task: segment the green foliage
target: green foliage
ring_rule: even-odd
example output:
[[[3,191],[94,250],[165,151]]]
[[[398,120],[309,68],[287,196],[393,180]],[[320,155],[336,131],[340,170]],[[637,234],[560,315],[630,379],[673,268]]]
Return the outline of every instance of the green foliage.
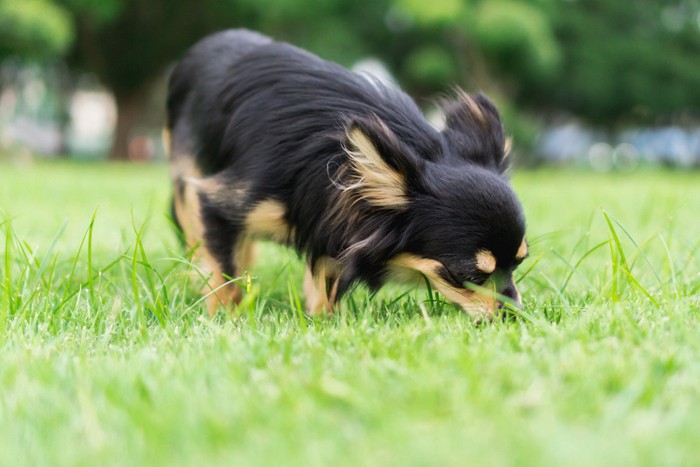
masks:
[[[497,94],[491,96],[495,101],[508,136],[512,139],[514,152],[514,164],[519,167],[526,167],[535,165],[541,162],[536,155],[526,149],[533,147],[538,134],[541,130],[541,123],[531,116],[516,107],[512,101]]]
[[[45,58],[58,56],[65,52],[71,44],[74,36],[72,20],[67,11],[50,0],[0,0],[0,59],[9,55],[13,55],[37,58]]]
[[[462,16],[467,6],[467,2],[460,0],[433,0],[429,1],[417,0],[396,0],[394,7],[407,16],[413,21],[422,26],[437,26],[451,24],[458,18]]]
[[[560,50],[554,36],[550,21],[550,1],[534,1],[520,2],[507,0],[458,2],[419,2],[411,0],[396,1],[392,13],[401,12],[402,28],[395,32],[402,44],[398,47],[381,49],[382,44],[375,44],[379,53],[399,74],[400,81],[413,93],[421,96],[444,92],[446,88],[455,83],[471,90],[481,89],[511,99],[530,82],[551,76],[559,70]]]
[[[376,26],[377,18],[382,19],[377,9],[382,7],[381,2],[357,5],[349,0],[307,0],[303,3],[289,0],[274,0],[267,2],[248,0],[206,0],[194,2],[190,0],[109,0],[105,2],[94,2],[87,0],[63,0],[76,18],[79,39],[71,56],[75,64],[95,73],[118,94],[133,94],[144,90],[168,64],[178,59],[188,47],[209,33],[231,27],[247,27],[308,48],[321,55],[348,64],[366,54],[368,49],[358,31]],[[309,22],[313,17],[313,27]]]
[[[211,30],[223,27],[231,16],[220,16],[221,6],[212,0],[204,0],[196,6],[189,0],[156,0],[145,2],[137,0],[110,0],[104,3],[79,0],[66,0],[65,6],[70,9],[76,19],[78,39],[70,57],[73,65],[97,74],[101,80],[117,94],[118,99],[124,96],[132,97],[150,90],[149,86],[160,72],[171,62],[177,58],[195,41]]]
[[[664,2],[649,0],[625,2],[602,0],[381,0],[362,2],[343,0],[0,0],[0,56],[66,57],[72,68],[94,72],[115,94],[121,111],[128,102],[145,101],[154,82],[163,82],[163,71],[197,40],[212,31],[232,27],[247,27],[295,44],[347,66],[364,57],[374,56],[383,60],[405,88],[422,102],[456,84],[470,90],[480,89],[498,96],[512,108],[537,112],[569,112],[606,125],[634,122],[652,123],[683,114],[698,118],[700,106],[700,43],[700,1]],[[143,112],[131,110],[130,114],[142,116]]]
[[[473,34],[483,50],[497,65],[503,71],[526,76],[532,79],[550,75],[556,70],[560,60],[560,52],[549,23],[549,19],[543,11],[533,4],[526,2],[510,0],[482,2],[474,12]]]
[[[128,0],[56,0],[70,10],[74,16],[82,18],[87,18],[91,21],[99,25],[103,25],[116,19],[119,15],[123,13],[128,4]]]
[[[369,49],[362,31],[383,26],[381,21],[385,2],[355,2],[348,0],[305,0],[304,4],[294,0],[274,0],[270,2],[261,2],[253,0],[246,0],[238,5],[244,9],[244,15],[235,18],[236,24],[258,30],[280,40],[285,40],[312,51],[324,58],[336,61],[348,66],[367,55]],[[310,18],[313,18],[313,26],[310,26]]]
[[[427,86],[431,89],[439,89],[445,87],[446,83],[455,83],[457,75],[457,70],[454,56],[442,47],[434,46],[419,48],[409,55],[404,65],[402,76],[422,86]]]
[[[700,66],[700,26],[697,22],[700,6],[699,2],[686,2],[677,5],[666,2],[611,2],[603,0],[580,0],[573,2],[561,2],[553,14],[552,21],[565,58],[561,73],[553,79],[533,84],[531,93],[520,96],[525,101],[564,108],[595,121],[614,122],[632,121],[652,123],[659,116],[672,116],[685,112],[697,115],[700,108]],[[670,22],[668,14],[674,14],[675,22]],[[681,9],[681,16],[676,16],[676,7]]]

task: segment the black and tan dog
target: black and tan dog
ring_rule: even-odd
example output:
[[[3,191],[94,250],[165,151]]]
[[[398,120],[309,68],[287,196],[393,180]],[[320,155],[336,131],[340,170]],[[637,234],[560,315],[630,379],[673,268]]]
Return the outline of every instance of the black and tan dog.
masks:
[[[361,281],[374,290],[389,280],[425,276],[433,288],[474,316],[489,319],[501,305],[493,294],[477,292],[468,283],[493,287],[499,295],[521,302],[511,274],[527,254],[524,217],[519,202],[505,179],[507,144],[497,110],[485,96],[456,91],[453,99],[444,101],[445,129],[438,131],[426,121],[413,101],[395,86],[354,73],[297,48],[247,30],[231,30],[211,35],[195,45],[175,68],[170,79],[165,137],[169,144],[174,192],[174,213],[189,246],[196,249],[196,259],[208,274],[208,309],[212,314],[220,304],[237,303],[242,290],[228,279],[239,277],[249,266],[255,239],[269,239],[293,246],[306,257],[308,266],[305,284],[307,310],[313,314],[327,312],[352,285]]]

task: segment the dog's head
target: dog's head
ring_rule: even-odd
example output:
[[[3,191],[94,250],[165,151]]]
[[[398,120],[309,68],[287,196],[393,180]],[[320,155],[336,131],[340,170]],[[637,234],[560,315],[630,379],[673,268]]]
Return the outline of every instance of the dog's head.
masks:
[[[520,305],[520,296],[513,279],[513,271],[528,254],[524,218],[520,204],[504,176],[508,148],[498,113],[492,103],[482,95],[472,97],[460,92],[455,100],[444,104],[446,127],[439,134],[425,135],[425,141],[402,139],[378,118],[356,120],[349,126],[345,144],[349,167],[343,175],[341,206],[361,206],[370,228],[352,242],[347,254],[358,258],[383,256],[383,271],[400,275],[408,272],[421,274],[446,298],[479,318],[490,318],[505,301]],[[376,261],[356,260],[368,267],[376,267]],[[430,154],[425,154],[425,148],[430,148]]]

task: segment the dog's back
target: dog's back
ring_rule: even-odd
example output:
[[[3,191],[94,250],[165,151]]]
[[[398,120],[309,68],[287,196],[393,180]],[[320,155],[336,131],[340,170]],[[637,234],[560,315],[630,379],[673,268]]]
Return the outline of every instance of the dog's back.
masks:
[[[169,82],[167,101],[167,128],[169,132],[169,143],[174,170],[183,169],[181,173],[172,175],[186,176],[199,175],[183,168],[190,166],[194,163],[198,171],[211,173],[222,167],[216,158],[219,154],[205,151],[202,135],[206,135],[214,140],[208,142],[208,146],[214,147],[223,132],[218,128],[209,128],[205,126],[223,123],[220,119],[215,118],[221,111],[219,92],[231,76],[237,61],[257,48],[272,42],[270,38],[254,32],[242,29],[234,29],[220,32],[207,37],[193,46],[172,72]],[[212,118],[190,118],[194,115],[204,116],[208,115]],[[206,157],[200,157],[206,152]]]
[[[319,143],[309,140],[320,134],[330,135],[334,130],[343,131],[348,123],[339,119],[378,115],[401,139],[410,141],[416,135],[433,134],[433,144],[438,144],[437,132],[422,118],[422,113],[410,98],[391,84],[378,81],[372,77],[357,75],[334,63],[323,60],[301,49],[247,30],[229,30],[206,38],[194,46],[173,71],[170,80],[168,99],[168,125],[171,133],[174,159],[181,153],[196,157],[196,165],[203,175],[210,175],[239,162],[235,157],[242,152],[255,152],[261,157],[276,159],[281,163],[290,163],[287,158],[297,153],[299,145]],[[267,144],[264,134],[273,134],[287,145]],[[432,146],[422,151],[427,158],[436,151]],[[418,146],[425,141],[425,136],[413,142]],[[340,148],[339,142],[325,141]],[[326,161],[318,161],[325,167]],[[244,171],[250,167],[238,167]]]

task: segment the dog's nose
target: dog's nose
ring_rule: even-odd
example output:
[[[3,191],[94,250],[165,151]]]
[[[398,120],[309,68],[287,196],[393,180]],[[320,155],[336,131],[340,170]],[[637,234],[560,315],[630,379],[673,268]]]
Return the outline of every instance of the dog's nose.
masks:
[[[514,305],[518,308],[522,308],[521,296],[512,278],[511,278],[507,283],[503,289],[501,290],[500,294],[506,297],[511,300]],[[498,300],[498,309],[502,308],[504,305],[503,301]]]

